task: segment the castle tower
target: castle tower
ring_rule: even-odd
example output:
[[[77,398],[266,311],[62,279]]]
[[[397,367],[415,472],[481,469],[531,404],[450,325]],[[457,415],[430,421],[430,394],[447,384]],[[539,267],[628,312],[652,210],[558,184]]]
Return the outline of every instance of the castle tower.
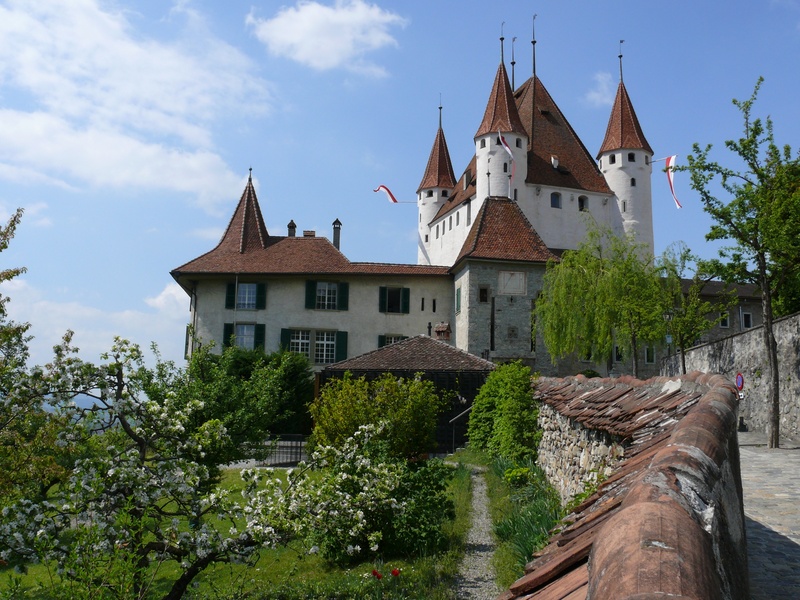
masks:
[[[430,243],[430,233],[429,224],[434,218],[441,207],[448,199],[452,195],[456,182],[448,149],[442,126],[442,107],[439,106],[439,126],[423,177],[417,191],[418,217],[418,264],[430,264],[428,250]]]
[[[637,242],[644,245],[652,258],[654,249],[651,178],[653,152],[643,133],[623,81],[621,77],[604,140],[597,156],[600,170],[617,198],[625,234],[633,233]]]
[[[504,65],[502,61],[497,72],[483,119],[474,137],[476,150],[476,197],[478,210],[487,196],[508,197],[517,201],[517,195],[522,193],[527,175],[527,160],[528,136],[519,114]],[[509,155],[509,151],[513,156],[513,161]]]

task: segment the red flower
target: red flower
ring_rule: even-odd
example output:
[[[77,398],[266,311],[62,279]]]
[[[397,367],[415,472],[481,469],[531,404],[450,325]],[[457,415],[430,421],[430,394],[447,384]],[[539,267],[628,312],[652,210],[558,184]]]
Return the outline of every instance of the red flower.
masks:
[[[400,574],[400,570],[396,568],[395,568],[391,571],[391,575],[394,577],[398,577]]]
[[[379,580],[382,579],[382,574],[376,570],[374,568],[371,574]]]

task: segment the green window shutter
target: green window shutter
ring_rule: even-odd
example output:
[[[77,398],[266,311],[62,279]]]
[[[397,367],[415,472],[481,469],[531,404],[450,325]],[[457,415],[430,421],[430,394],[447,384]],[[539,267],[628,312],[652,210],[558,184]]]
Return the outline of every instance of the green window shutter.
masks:
[[[383,348],[386,344],[386,336],[384,335],[379,335],[378,338],[378,348]]]
[[[225,306],[226,309],[234,309],[236,301],[236,287],[235,283],[228,283],[226,287]]]
[[[410,288],[402,288],[401,293],[401,313],[406,314],[410,312]]]
[[[314,309],[316,306],[316,290],[317,286],[316,281],[308,280],[306,282],[305,307],[307,309]]]
[[[265,324],[256,324],[254,334],[254,349],[258,349],[265,350]]]
[[[289,348],[291,339],[291,330],[286,328],[282,328],[280,336],[280,343],[281,349],[286,350]]]
[[[348,333],[345,331],[337,331],[335,337],[335,361],[338,362],[347,359],[347,343]]]
[[[341,282],[338,284],[337,299],[337,310],[348,310],[349,300],[349,282]]]
[[[384,285],[379,288],[379,312],[387,312],[387,289]]]
[[[223,347],[231,347],[231,339],[234,334],[234,327],[233,323],[224,323],[223,330]]]
[[[258,283],[256,287],[256,310],[262,310],[266,308],[266,283]]]

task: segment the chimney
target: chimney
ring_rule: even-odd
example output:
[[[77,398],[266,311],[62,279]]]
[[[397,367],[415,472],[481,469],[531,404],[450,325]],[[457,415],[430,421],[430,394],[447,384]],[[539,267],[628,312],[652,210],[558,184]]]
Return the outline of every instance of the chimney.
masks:
[[[303,237],[310,237],[312,238],[316,236],[316,234],[315,230],[303,230]]]
[[[292,219],[288,224],[288,237],[295,237],[296,235],[296,225]]]
[[[338,218],[333,222],[333,243],[334,247],[338,250],[340,249],[340,236],[342,224]]]

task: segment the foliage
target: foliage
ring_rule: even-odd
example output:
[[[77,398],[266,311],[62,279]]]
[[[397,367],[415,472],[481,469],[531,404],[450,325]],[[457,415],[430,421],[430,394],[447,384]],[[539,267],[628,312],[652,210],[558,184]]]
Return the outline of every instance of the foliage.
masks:
[[[705,210],[714,220],[706,239],[728,241],[732,245],[721,248],[718,259],[710,260],[704,265],[708,272],[728,282],[757,284],[762,293],[763,333],[769,368],[768,404],[770,413],[769,424],[769,446],[779,446],[779,382],[777,348],[773,328],[773,322],[776,299],[784,298],[784,303],[795,293],[800,269],[800,175],[800,155],[793,156],[789,144],[781,148],[775,142],[772,120],[752,117],[752,110],[763,79],[759,78],[750,99],[732,101],[742,115],[744,124],[742,137],[724,142],[740,165],[739,170],[725,166],[710,159],[711,144],[702,148],[695,143],[687,166],[682,168],[690,173],[692,188],[698,192]]]
[[[503,588],[509,585],[523,574],[525,565],[531,558],[534,552],[544,546],[549,538],[549,533],[563,515],[558,494],[550,485],[541,469],[532,460],[518,463],[502,458],[497,458],[492,461],[486,476],[490,503],[490,510],[498,543],[493,559],[498,584]]]
[[[683,286],[684,276],[689,264],[698,260],[684,244],[674,244],[665,251],[661,258],[660,265],[668,305],[666,310],[669,316],[667,325],[668,331],[673,337],[676,348],[681,350],[682,372],[686,374],[685,350],[695,344],[701,335],[720,322],[723,316],[736,302],[735,292],[731,289],[718,295],[712,300],[704,300],[701,294],[711,278],[703,272],[701,262],[692,277],[687,290]]]
[[[491,456],[500,456],[513,460],[521,460],[535,457],[541,434],[538,425],[538,407],[533,399],[530,368],[525,366],[518,360],[497,367],[489,376],[474,401],[468,426],[468,433],[470,444],[481,450],[486,450]]]
[[[397,378],[387,373],[372,381],[367,381],[365,377],[355,378],[347,372],[343,378],[330,380],[311,405],[310,411],[315,423],[312,435],[314,444],[339,445],[362,425],[384,423],[380,439],[386,443],[387,451],[391,457],[416,458],[435,448],[435,430],[438,415],[444,407],[444,400],[437,395],[433,383],[418,376],[412,379]]]
[[[645,344],[660,342],[664,337],[664,303],[659,273],[652,260],[646,256],[646,249],[638,244],[630,237],[620,238],[608,230],[590,229],[585,239],[576,250],[565,252],[558,262],[550,261],[545,274],[542,293],[536,304],[536,321],[541,330],[545,344],[553,361],[571,355],[586,357],[597,363],[610,363],[616,344],[624,357],[631,358],[634,376],[638,376],[638,360],[640,348]]]

